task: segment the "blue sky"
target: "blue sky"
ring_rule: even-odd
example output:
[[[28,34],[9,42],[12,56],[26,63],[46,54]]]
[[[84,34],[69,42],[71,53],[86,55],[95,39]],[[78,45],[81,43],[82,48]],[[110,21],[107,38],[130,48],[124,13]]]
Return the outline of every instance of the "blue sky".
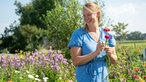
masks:
[[[117,24],[117,22],[125,22],[123,23],[128,24],[127,29],[127,30],[131,32],[134,31],[139,31],[143,33],[146,33],[146,8],[145,10],[146,6],[146,0],[103,0],[105,3],[105,9],[104,11],[106,12],[106,16],[110,17],[113,22],[113,24]],[[0,14],[0,34],[4,32],[5,27],[10,27],[8,26],[16,20],[18,23],[18,18],[19,18],[15,13],[16,5],[15,7],[14,2],[15,0],[2,0],[0,4],[0,9],[1,13]],[[31,1],[32,0],[16,0],[18,1],[19,1],[24,4],[25,4]],[[84,0],[78,0],[82,3],[84,3]],[[93,1],[95,0],[90,0]]]

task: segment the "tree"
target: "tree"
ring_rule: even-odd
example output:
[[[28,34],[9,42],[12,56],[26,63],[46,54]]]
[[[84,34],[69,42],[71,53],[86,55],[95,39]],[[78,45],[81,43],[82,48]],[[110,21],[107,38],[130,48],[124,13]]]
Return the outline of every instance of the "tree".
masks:
[[[9,49],[11,53],[12,51],[14,54],[15,50],[19,50],[17,49],[22,50],[26,50],[31,51],[35,49],[39,49],[41,44],[41,40],[43,35],[43,30],[39,28],[38,28],[34,25],[35,26],[27,25],[23,25],[22,27],[22,25],[16,29],[15,30],[14,34],[12,35],[12,39],[13,39],[12,43]]]
[[[132,32],[128,34],[127,35],[127,39],[130,40],[141,40],[145,39],[140,31],[135,31],[133,32]]]
[[[114,24],[110,25],[113,27],[112,31],[114,31],[116,35],[117,38],[115,39],[121,40],[126,39],[126,34],[127,36],[128,31],[125,31],[127,26],[129,25],[127,24],[123,24],[125,23],[118,22],[118,24],[116,25],[112,25]]]
[[[143,40],[146,40],[146,33],[143,33],[142,36]]]
[[[64,0],[63,5],[62,7],[61,4],[59,2],[55,4],[57,5],[56,8],[51,10],[52,11],[47,11],[47,15],[42,18],[42,21],[43,19],[45,24],[47,28],[47,29],[49,44],[53,46],[56,49],[62,49],[66,48],[69,41],[69,39],[71,35],[74,30],[82,25],[81,19],[82,20],[80,12],[81,11],[81,7],[77,0],[73,0],[67,1],[69,0]]]
[[[20,18],[19,21],[20,19],[20,25],[24,25],[28,24],[31,25],[35,25],[40,28],[44,28],[44,26],[40,18],[47,13],[45,12],[48,11],[49,11],[55,8],[55,4],[56,0],[31,0],[33,1],[25,5],[23,5],[19,2],[15,1],[14,6],[15,4],[17,8],[16,10],[16,14],[21,17]]]

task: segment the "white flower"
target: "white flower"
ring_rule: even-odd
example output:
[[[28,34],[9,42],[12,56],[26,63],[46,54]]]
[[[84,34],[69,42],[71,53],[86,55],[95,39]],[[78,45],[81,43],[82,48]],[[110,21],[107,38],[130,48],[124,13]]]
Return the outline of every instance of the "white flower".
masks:
[[[60,81],[62,78],[63,77],[59,77]]]
[[[34,78],[34,76],[29,74],[28,77],[32,79]]]
[[[24,78],[20,77],[18,78],[22,79]]]
[[[38,78],[40,76],[36,75],[34,76]]]
[[[26,72],[26,73],[30,73],[27,69]]]
[[[14,73],[20,73],[20,71],[16,71],[15,69]]]
[[[45,77],[43,78],[44,82],[47,82],[48,77]]]
[[[36,78],[34,79],[37,81],[42,81],[40,79]]]

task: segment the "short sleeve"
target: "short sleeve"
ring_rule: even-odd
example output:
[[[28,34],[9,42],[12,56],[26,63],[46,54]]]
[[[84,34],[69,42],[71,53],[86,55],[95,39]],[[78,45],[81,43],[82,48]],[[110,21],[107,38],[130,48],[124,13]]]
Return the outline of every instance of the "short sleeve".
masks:
[[[81,47],[82,45],[82,41],[81,36],[82,34],[80,33],[83,33],[78,30],[77,30],[75,31],[74,31],[71,37],[68,45],[68,49],[70,49],[72,47]]]
[[[111,48],[112,47],[116,46],[116,41],[113,35],[111,33],[110,35],[110,39],[108,40],[108,44]]]

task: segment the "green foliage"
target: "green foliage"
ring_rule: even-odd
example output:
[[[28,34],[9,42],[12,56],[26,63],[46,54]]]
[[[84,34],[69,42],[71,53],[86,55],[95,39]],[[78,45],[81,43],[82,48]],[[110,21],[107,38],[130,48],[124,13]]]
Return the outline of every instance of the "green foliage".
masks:
[[[126,37],[125,37],[128,32],[129,31],[125,31],[127,26],[129,25],[127,24],[123,24],[125,23],[118,22],[118,24],[116,25],[112,25],[113,29],[112,28],[112,32],[113,30],[118,38],[116,39],[121,40],[126,39]]]
[[[127,39],[130,40],[144,40],[145,39],[145,35],[144,37],[140,31],[135,31],[133,32],[129,32],[131,33],[127,34]]]
[[[46,11],[49,11],[55,8],[56,6],[55,5],[55,1],[57,0],[32,0],[32,2],[34,10],[38,11],[39,15],[42,16],[44,14],[46,14]]]
[[[50,10],[55,8],[55,0],[32,0],[32,2],[28,4],[24,5],[23,5],[19,2],[15,1],[14,5],[15,4],[17,8],[16,10],[16,14],[20,16],[20,25],[25,25],[27,24],[31,25],[35,25],[40,28],[44,28],[44,26],[41,20],[40,19],[44,13],[45,16],[47,10]]]
[[[56,8],[51,10],[52,11],[48,11],[46,16],[45,16],[41,19],[45,21],[44,22],[46,26],[48,34],[48,38],[50,43],[48,44],[50,45],[57,49],[62,49],[66,48],[69,41],[69,39],[71,35],[74,30],[82,25],[81,20],[82,19],[81,16],[81,7],[79,3],[78,4],[77,0],[72,0],[70,1],[64,0],[63,5],[63,6],[58,2],[56,2]]]
[[[142,49],[146,47],[146,40],[127,40],[123,41],[116,41],[117,45],[120,46],[128,46],[132,48],[138,48]]]
[[[43,30],[40,29],[35,26],[27,25],[23,25],[25,26],[21,26],[15,30],[14,34],[12,35],[13,41],[10,48],[10,52],[14,52],[14,51],[19,49],[22,50],[29,50],[38,49],[40,44],[41,39],[43,36]]]

